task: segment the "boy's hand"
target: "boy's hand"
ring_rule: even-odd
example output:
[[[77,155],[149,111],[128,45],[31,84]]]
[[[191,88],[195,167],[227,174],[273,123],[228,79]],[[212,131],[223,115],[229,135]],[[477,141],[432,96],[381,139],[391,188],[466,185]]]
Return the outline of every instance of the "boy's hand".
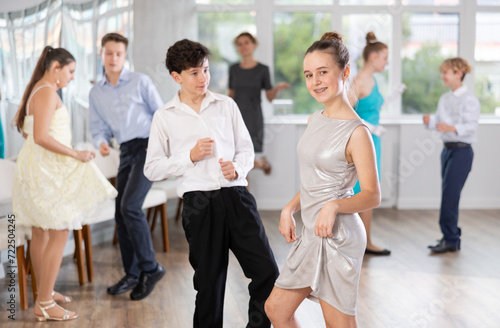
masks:
[[[430,121],[430,114],[425,114],[423,117],[423,123],[427,126],[429,125]]]
[[[215,141],[211,139],[207,137],[208,138],[199,139],[196,144],[194,148],[190,151],[190,158],[193,163],[201,160],[208,156],[212,153],[212,143]]]
[[[228,161],[224,162],[222,158],[219,159],[219,164],[221,165],[221,169],[224,177],[228,180],[230,181],[235,179],[239,176],[238,175],[234,167],[234,165],[232,161]]]
[[[456,134],[456,130],[454,126],[448,125],[444,123],[440,122],[436,124],[436,127],[437,131],[442,132],[440,133],[455,132]]]
[[[100,145],[100,154],[104,157],[109,155],[111,150],[110,146],[105,142],[102,142]]]

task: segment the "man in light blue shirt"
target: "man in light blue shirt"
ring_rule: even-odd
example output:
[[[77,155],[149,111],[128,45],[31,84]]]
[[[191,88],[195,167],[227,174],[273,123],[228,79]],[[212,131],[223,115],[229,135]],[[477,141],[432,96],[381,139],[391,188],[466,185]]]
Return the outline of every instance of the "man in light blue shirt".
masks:
[[[121,294],[133,288],[130,298],[134,300],[143,299],[151,293],[157,281],[165,275],[165,269],[156,261],[148,224],[142,209],[143,202],[152,184],[144,175],[143,171],[151,124],[154,112],[164,104],[150,78],[143,74],[131,72],[124,67],[128,40],[120,34],[110,33],[103,37],[101,55],[105,70],[105,77],[90,90],[89,100],[90,129],[95,145],[104,157],[110,154],[110,138],[115,137],[120,146],[120,163],[116,183],[117,191],[115,219],[117,226],[117,232],[125,275],[119,282],[107,288],[107,293],[111,295]]]

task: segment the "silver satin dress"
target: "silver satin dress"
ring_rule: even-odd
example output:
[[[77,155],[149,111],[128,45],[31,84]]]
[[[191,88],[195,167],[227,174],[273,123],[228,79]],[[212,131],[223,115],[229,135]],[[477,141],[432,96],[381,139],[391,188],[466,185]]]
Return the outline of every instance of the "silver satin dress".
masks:
[[[301,215],[304,226],[301,234],[293,244],[282,271],[275,284],[278,287],[285,289],[294,289],[310,287],[313,291],[309,298],[318,301],[317,296],[345,314],[356,315],[356,304],[360,272],[366,244],[366,231],[358,214],[337,214],[333,229],[333,237],[323,238],[315,236],[315,222],[325,203],[331,200],[350,197],[353,193],[352,189],[357,180],[357,173],[353,163],[347,163],[345,156],[346,145],[354,129],[363,124],[361,120],[341,120],[329,118],[322,115],[322,111],[318,111],[311,116],[308,126],[298,144],[297,149],[300,166],[301,187],[300,192]]]

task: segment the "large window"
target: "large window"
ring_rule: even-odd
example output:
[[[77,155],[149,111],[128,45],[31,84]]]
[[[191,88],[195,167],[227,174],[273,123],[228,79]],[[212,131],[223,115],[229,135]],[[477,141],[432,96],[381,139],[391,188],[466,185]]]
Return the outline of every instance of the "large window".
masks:
[[[362,53],[366,44],[366,37],[367,31],[373,31],[378,40],[386,44],[392,50],[392,17],[388,14],[351,14],[342,16],[342,29],[344,36],[344,41],[350,51],[351,59],[351,75],[354,77],[364,64]],[[390,88],[389,73],[393,65],[392,58],[389,58],[389,65],[383,73],[375,75],[380,92],[385,95],[390,94]],[[382,111],[386,111],[388,107],[384,106]]]
[[[418,114],[434,112],[440,95],[447,91],[440,78],[439,66],[444,59],[455,56],[462,56],[473,65],[473,73],[463,83],[475,91],[482,104],[482,113],[500,113],[500,43],[494,32],[500,27],[500,0],[477,0],[477,6],[466,0],[269,0],[244,0],[236,1],[214,0],[197,0],[199,39],[217,53],[211,60],[212,78],[212,89],[226,94],[226,65],[234,59],[233,38],[241,29],[235,26],[228,26],[225,32],[216,31],[215,26],[223,26],[225,17],[230,21],[243,13],[252,16],[252,27],[245,28],[256,33],[260,43],[255,59],[271,67],[274,83],[285,81],[292,84],[292,88],[283,91],[273,103],[274,114],[309,114],[319,107],[307,93],[301,72],[303,56],[308,46],[326,31],[335,30],[343,35],[352,57],[351,68],[354,74],[362,64],[361,53],[364,46],[366,33],[372,30],[381,41],[389,45],[389,65],[383,73],[375,75],[384,98],[393,95],[403,82],[407,87],[406,91],[382,109],[382,116],[391,116]],[[476,28],[464,28],[461,22],[476,22]],[[476,44],[475,52],[466,44]],[[220,37],[226,32],[232,35]],[[241,24],[245,25],[245,21],[241,18]]]
[[[45,46],[64,47],[73,54],[77,61],[77,71],[75,75],[75,83],[69,85],[68,89],[74,91],[76,96],[86,99],[91,86],[91,82],[102,76],[102,68],[98,55],[100,44],[100,37],[109,32],[118,32],[128,37],[132,41],[132,0],[90,0],[76,5],[74,1],[54,0],[40,1],[39,5],[21,11],[9,13],[0,13],[0,39],[1,45],[0,56],[2,80],[1,92],[3,96],[12,99],[20,99],[30,78],[38,58]],[[129,43],[127,67],[131,67],[130,62],[132,42]],[[97,39],[94,35],[97,30]]]
[[[357,5],[383,5],[390,6],[395,4],[395,0],[339,0],[340,5],[352,5],[350,6]]]
[[[403,58],[402,65],[402,75],[403,81],[408,87],[403,96],[403,112],[413,114],[435,112],[440,95],[448,90],[441,83],[439,68],[444,59],[457,56],[458,52],[458,39],[459,19],[457,14],[420,13],[408,14],[403,15],[403,45],[401,53]]]
[[[289,100],[288,105],[285,101],[275,114],[292,113],[309,113],[318,107],[317,103],[310,95],[304,84],[303,63],[304,55],[307,49],[312,43],[320,38],[322,34],[330,29],[331,13],[315,12],[286,13],[278,12],[273,16],[274,28],[274,68],[275,84],[284,81],[290,83],[292,87],[283,91],[280,98]],[[301,26],[301,28],[293,28],[297,26]]]
[[[253,10],[252,12],[217,12],[201,13],[198,16],[198,25],[200,26],[199,41],[210,49],[212,55],[209,63],[211,76],[210,89],[219,93],[227,94],[228,86],[228,71],[230,65],[239,61],[239,59],[233,43],[234,38],[241,32],[247,32],[257,35],[255,19],[256,14]]]
[[[491,32],[500,30],[500,13],[477,13],[476,17],[477,25],[476,31],[475,58],[476,63],[475,68],[475,91],[481,103],[482,113],[495,113],[500,116],[500,34]]]
[[[69,109],[72,121],[73,142],[85,141],[86,125],[86,114],[83,110],[93,81],[102,77],[102,67],[98,53],[100,49],[100,37],[109,32],[118,32],[128,37],[130,41],[128,50],[127,67],[130,67],[133,42],[133,25],[132,0],[90,0],[86,1],[58,0],[40,0],[38,5],[24,10],[0,14],[0,91],[1,97],[0,110],[7,148],[5,156],[15,156],[23,142],[15,139],[22,139],[17,132],[6,123],[12,120],[42,50],[48,45],[65,48],[73,54],[77,63],[74,82],[69,84],[62,92],[63,101]]]
[[[478,5],[487,6],[500,6],[500,0],[478,0]]]

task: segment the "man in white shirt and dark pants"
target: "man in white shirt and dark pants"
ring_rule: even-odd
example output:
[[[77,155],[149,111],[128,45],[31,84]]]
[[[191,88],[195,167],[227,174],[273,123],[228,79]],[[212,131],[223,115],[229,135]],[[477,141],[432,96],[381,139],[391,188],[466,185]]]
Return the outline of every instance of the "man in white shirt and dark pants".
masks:
[[[435,117],[431,118],[429,114],[424,115],[424,124],[430,129],[437,129],[445,145],[441,155],[442,196],[439,221],[443,237],[437,244],[428,246],[433,253],[440,253],[453,252],[460,249],[460,243],[461,230],[458,226],[459,204],[462,189],[471,169],[474,154],[470,144],[476,141],[478,123],[480,111],[480,104],[477,98],[462,83],[465,75],[471,71],[469,64],[463,58],[452,58],[444,61],[440,66],[441,76],[444,86],[450,87],[451,91],[442,95],[439,101]]]
[[[184,39],[169,47],[166,58],[166,65],[175,81],[180,84],[181,90],[174,98],[155,113],[152,124],[144,170],[146,177],[154,181],[176,176],[178,195],[184,199],[182,216],[184,229],[189,245],[189,259],[194,271],[194,287],[197,292],[193,327],[222,327],[223,307],[229,248],[235,254],[246,276],[252,280],[249,286],[250,299],[248,327],[271,327],[264,310],[264,304],[272,289],[278,274],[278,269],[256,206],[255,200],[246,188],[247,184],[246,175],[253,168],[254,156],[252,141],[236,104],[231,98],[208,91],[210,76],[208,65],[209,50],[199,43]]]

